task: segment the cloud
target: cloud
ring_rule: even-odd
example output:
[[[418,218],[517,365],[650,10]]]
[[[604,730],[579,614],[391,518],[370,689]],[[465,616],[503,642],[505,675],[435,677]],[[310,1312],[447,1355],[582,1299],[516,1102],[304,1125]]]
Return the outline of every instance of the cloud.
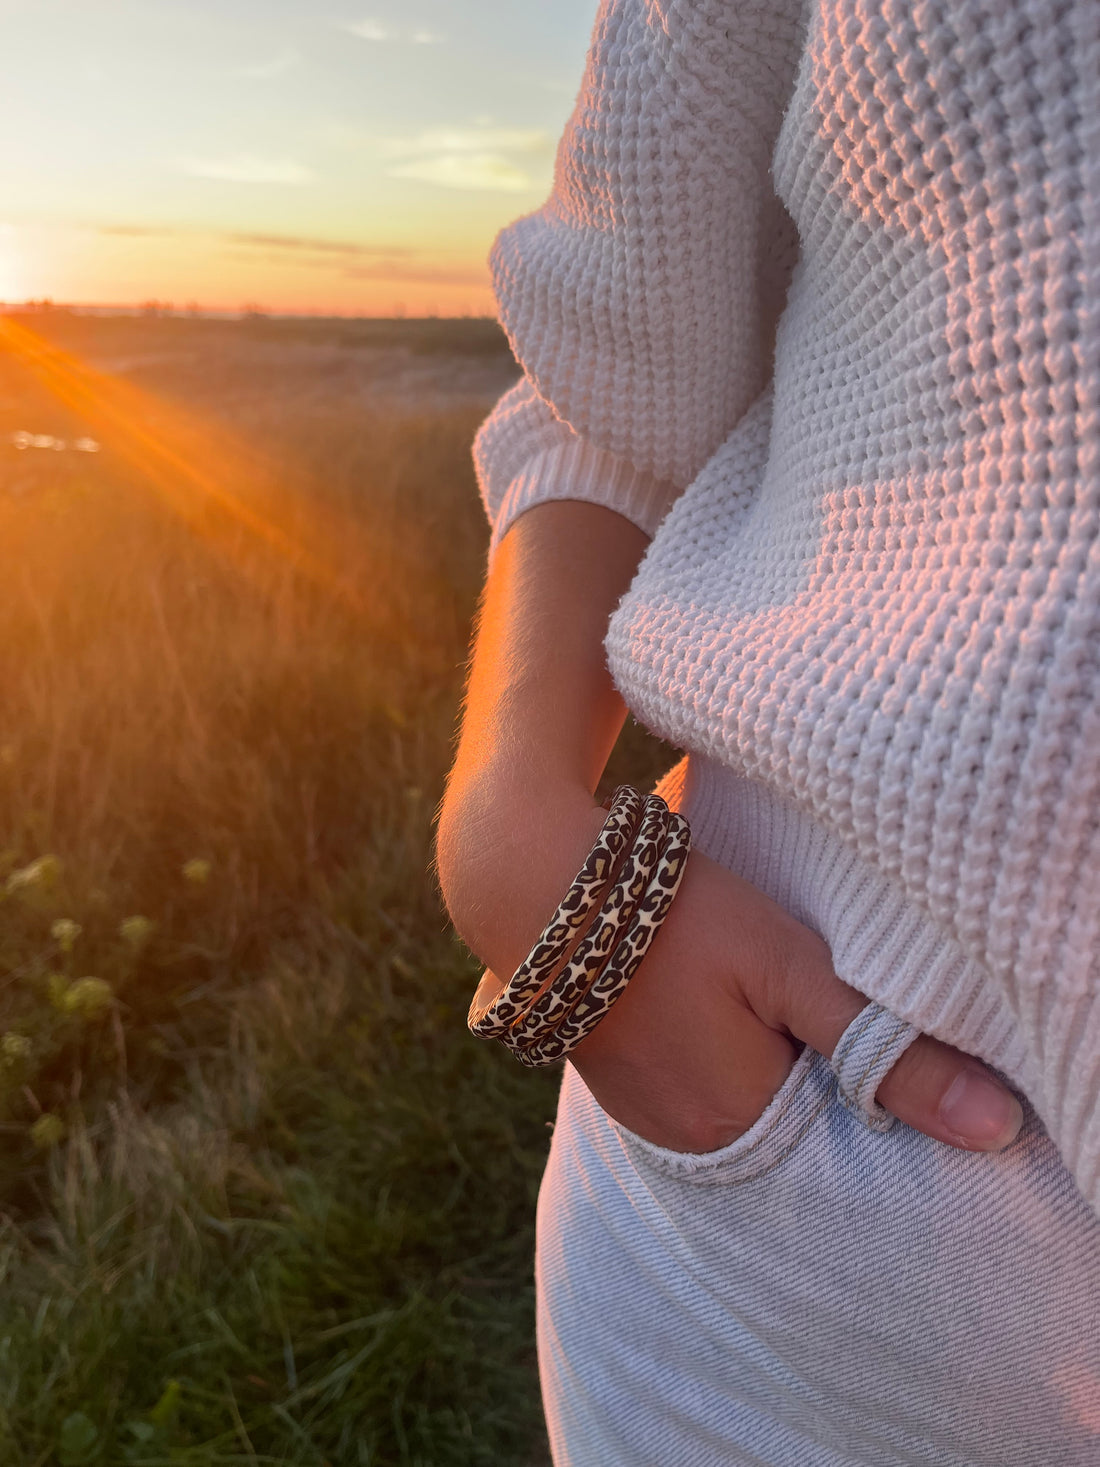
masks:
[[[230,245],[259,252],[264,260],[299,264],[310,269],[338,269],[344,278],[365,281],[392,281],[397,283],[480,287],[487,282],[487,267],[480,262],[472,266],[442,266],[421,260],[422,252],[406,246],[339,241],[308,236],[293,236],[256,233],[225,233],[216,237]]]
[[[550,134],[541,129],[506,128],[480,125],[472,127],[438,127],[426,129],[412,137],[389,139],[380,146],[384,155],[395,157],[414,155],[460,154],[484,154],[488,152],[519,153],[528,155],[549,153],[554,143]]]
[[[453,189],[517,192],[533,188],[533,182],[529,175],[503,155],[492,153],[452,153],[409,161],[387,169],[387,177],[399,179],[411,179]]]
[[[395,179],[411,179],[441,187],[473,191],[518,192],[545,187],[555,147],[552,134],[542,129],[501,126],[490,115],[483,115],[466,124],[430,127],[404,136],[386,136],[355,125],[331,120],[313,127],[309,134],[311,144],[359,153],[381,161],[384,176]]]
[[[294,68],[301,60],[297,52],[287,48],[269,58],[232,67],[225,72],[226,76],[248,80],[271,80],[279,78]]]
[[[391,42],[406,42],[416,45],[428,45],[443,44],[447,38],[442,34],[424,27],[417,27],[409,31],[396,30],[373,18],[367,18],[362,20],[348,23],[342,27],[345,31],[365,41],[378,43]]]
[[[411,256],[414,252],[406,247],[338,241],[322,238],[254,233],[228,233],[220,236],[225,242],[246,248],[265,249],[284,254],[315,255],[336,257],[341,261],[371,260],[378,258],[392,259]]]
[[[552,152],[552,138],[544,130],[480,126],[470,127],[430,128],[411,138],[387,140],[379,146],[383,156],[394,160],[386,171],[388,177],[415,180],[453,189],[504,192],[520,192],[536,187],[536,181],[520,159],[548,158]]]
[[[226,157],[209,159],[189,158],[180,160],[180,168],[190,176],[228,182],[299,186],[310,182],[312,173],[300,163],[287,159],[265,159],[251,155],[239,154]]]
[[[465,267],[443,267],[395,261],[381,261],[371,264],[351,267],[343,273],[349,279],[376,281],[384,280],[402,284],[423,284],[428,285],[481,287],[488,283],[488,268],[484,265]]]
[[[365,19],[360,21],[348,23],[344,28],[349,33],[367,41],[376,42],[385,42],[396,38],[393,32],[376,20],[370,19]]]
[[[96,231],[99,235],[137,238],[156,237],[179,234],[185,232],[176,229],[153,226],[131,225],[97,226]]]
[[[302,263],[313,265],[346,266],[383,260],[394,261],[412,258],[417,252],[408,246],[336,240],[321,237],[233,231],[214,232],[169,225],[119,225],[93,226],[100,236],[131,238],[162,238],[209,239],[240,249],[263,251],[271,258],[301,258]],[[0,223],[0,243],[6,227]]]

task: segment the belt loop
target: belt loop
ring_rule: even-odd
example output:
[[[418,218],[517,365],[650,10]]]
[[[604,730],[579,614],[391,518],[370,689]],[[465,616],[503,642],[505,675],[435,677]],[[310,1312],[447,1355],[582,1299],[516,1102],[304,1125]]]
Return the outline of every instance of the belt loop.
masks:
[[[838,1095],[843,1105],[871,1130],[885,1133],[894,1123],[894,1117],[875,1101],[875,1092],[904,1051],[920,1036],[921,1031],[876,1003],[869,1003],[855,1018],[838,1040],[830,1065],[838,1080]]]

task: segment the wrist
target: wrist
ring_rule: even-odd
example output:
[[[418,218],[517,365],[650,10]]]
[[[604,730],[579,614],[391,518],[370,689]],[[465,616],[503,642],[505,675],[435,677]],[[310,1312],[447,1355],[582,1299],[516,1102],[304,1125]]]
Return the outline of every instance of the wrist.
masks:
[[[437,869],[441,890],[456,931],[475,955],[498,973],[509,974],[523,960],[587,856],[607,813],[580,781],[539,781],[530,770],[516,765],[510,769],[482,770],[477,778],[453,778],[441,808],[437,840]]]

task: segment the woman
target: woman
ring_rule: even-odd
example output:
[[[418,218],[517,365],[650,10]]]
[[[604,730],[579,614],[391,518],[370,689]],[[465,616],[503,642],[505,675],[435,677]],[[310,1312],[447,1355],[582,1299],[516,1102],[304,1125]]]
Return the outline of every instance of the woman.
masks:
[[[457,930],[497,975],[514,971],[579,867],[605,816],[592,797],[625,709],[688,753],[660,790],[691,822],[695,845],[679,895],[631,986],[570,1058],[540,1207],[537,1263],[540,1367],[555,1462],[573,1467],[958,1463],[1029,1467],[1100,1462],[1100,664],[1100,9],[1090,0],[924,0],[603,0],[581,95],[560,149],[552,199],[499,238],[493,260],[502,319],[526,374],[481,431],[476,454],[494,537],[462,735],[439,830],[439,872]],[[863,1084],[833,1050],[858,1032],[895,1067]]]

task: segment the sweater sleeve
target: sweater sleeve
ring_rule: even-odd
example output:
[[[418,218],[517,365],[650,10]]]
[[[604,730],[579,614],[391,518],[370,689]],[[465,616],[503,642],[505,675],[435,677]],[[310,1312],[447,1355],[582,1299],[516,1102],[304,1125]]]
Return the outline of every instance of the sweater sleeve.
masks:
[[[771,188],[770,161],[795,71],[801,33],[801,0],[602,0],[579,98],[559,147],[552,195],[542,208],[505,229],[494,244],[491,264],[501,319],[525,377],[500,403],[477,437],[475,460],[496,543],[519,513],[544,499],[578,498],[606,504],[652,534],[676,497],[728,436],[766,384],[770,371],[770,343],[796,253],[794,230]]]

